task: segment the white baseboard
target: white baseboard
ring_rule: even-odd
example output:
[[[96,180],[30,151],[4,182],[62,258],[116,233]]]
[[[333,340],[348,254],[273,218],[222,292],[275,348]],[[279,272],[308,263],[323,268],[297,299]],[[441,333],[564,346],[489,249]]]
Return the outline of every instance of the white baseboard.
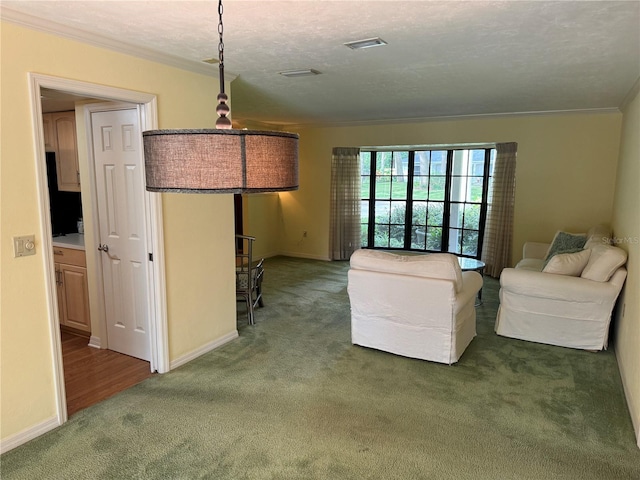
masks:
[[[328,256],[324,256],[312,254],[308,254],[297,252],[280,252],[279,255],[297,258],[301,258],[317,260],[329,261],[331,260]]]
[[[170,362],[170,371],[180,366],[185,364],[194,359],[219,347],[239,337],[237,329],[228,334],[204,345],[201,347],[193,351],[179,357]]]
[[[94,348],[100,349],[101,347],[101,338],[93,335],[91,335],[88,346]]]
[[[6,452],[24,444],[33,439],[56,428],[61,425],[58,417],[54,416],[45,421],[35,425],[16,434],[8,437],[0,441],[0,454],[4,454]]]
[[[316,260],[330,261],[330,258],[312,254],[307,254],[296,252],[270,252],[260,256],[262,258],[270,258],[278,256],[283,256],[297,258],[313,259]]]
[[[636,436],[637,445],[640,449],[640,398],[636,399],[631,389],[626,383],[625,379],[627,378],[624,365],[618,357],[618,351],[616,350],[616,357],[626,399]]]

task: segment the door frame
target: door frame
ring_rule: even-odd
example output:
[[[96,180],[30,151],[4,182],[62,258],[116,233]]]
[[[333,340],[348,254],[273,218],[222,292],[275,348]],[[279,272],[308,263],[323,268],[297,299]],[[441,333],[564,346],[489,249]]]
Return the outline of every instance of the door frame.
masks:
[[[42,120],[41,87],[108,101],[136,104],[141,114],[141,131],[157,128],[157,97],[151,94],[56,77],[30,72],[28,76],[30,93],[34,136],[35,168],[38,193],[40,230],[42,234],[41,244],[47,301],[54,388],[56,400],[56,411],[57,423],[61,425],[67,421],[66,395],[64,383],[64,375],[53,256],[53,244],[49,205],[49,199]],[[163,374],[170,370],[168,342],[165,265],[161,195],[144,191],[148,212],[146,224],[147,235],[150,251],[153,255],[153,262],[149,262],[148,272],[151,292],[149,318],[151,330],[151,370]],[[90,185],[92,210],[97,211],[95,201],[95,183]],[[89,247],[86,253],[97,257],[97,251]],[[94,168],[87,165],[83,165],[85,169]]]

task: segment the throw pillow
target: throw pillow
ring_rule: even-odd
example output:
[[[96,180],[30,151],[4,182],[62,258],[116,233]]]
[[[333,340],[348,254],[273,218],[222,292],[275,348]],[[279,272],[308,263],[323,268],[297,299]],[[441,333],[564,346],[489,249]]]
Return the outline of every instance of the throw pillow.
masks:
[[[583,234],[574,234],[558,231],[555,236],[547,253],[545,261],[547,261],[554,255],[558,253],[567,253],[574,252],[578,250],[582,250],[586,242],[586,236]]]
[[[547,273],[577,277],[581,275],[589,260],[591,254],[591,250],[583,250],[573,253],[562,253],[554,255],[546,264],[542,272]]]
[[[551,256],[546,258],[542,264],[543,270],[551,260],[556,256],[560,254],[568,254],[580,252],[584,250],[585,249],[579,248],[573,248],[571,249],[563,250],[556,252],[552,252]]]
[[[591,250],[591,255],[588,262],[580,277],[595,281],[602,282],[607,282],[616,270],[623,265],[624,265],[627,259],[627,252],[620,248],[609,245],[596,245]]]

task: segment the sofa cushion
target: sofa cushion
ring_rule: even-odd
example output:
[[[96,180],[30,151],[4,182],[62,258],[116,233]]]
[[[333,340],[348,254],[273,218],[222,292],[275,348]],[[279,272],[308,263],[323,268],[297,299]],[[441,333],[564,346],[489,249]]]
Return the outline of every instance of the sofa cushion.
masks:
[[[554,255],[558,253],[563,253],[574,252],[583,249],[586,242],[586,235],[582,234],[574,234],[562,231],[558,231],[555,236],[548,250],[545,260],[549,260]]]
[[[355,269],[414,276],[450,280],[454,282],[456,293],[462,289],[462,271],[455,255],[444,253],[405,255],[375,250],[361,249],[353,253],[350,260],[351,267]]]
[[[562,253],[554,255],[545,265],[542,271],[546,273],[571,276],[577,277],[581,275],[589,260],[592,251],[587,249],[572,253]]]
[[[590,249],[591,253],[589,260],[580,277],[599,282],[607,282],[616,270],[623,265],[624,265],[627,259],[627,252],[620,248],[609,245],[596,245]]]

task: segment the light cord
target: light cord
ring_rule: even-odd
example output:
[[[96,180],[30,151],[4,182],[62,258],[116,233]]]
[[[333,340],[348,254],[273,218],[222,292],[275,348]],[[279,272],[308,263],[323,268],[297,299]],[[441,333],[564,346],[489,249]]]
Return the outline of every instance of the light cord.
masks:
[[[219,18],[218,28],[219,40],[218,48],[219,68],[220,92],[217,97],[218,104],[216,108],[216,112],[219,116],[216,122],[216,129],[232,129],[232,124],[228,116],[230,112],[230,108],[227,103],[228,97],[225,92],[225,88],[224,84],[225,80],[224,71],[224,50],[223,33],[224,29],[223,22],[223,9],[222,0],[219,0],[218,10]]]

